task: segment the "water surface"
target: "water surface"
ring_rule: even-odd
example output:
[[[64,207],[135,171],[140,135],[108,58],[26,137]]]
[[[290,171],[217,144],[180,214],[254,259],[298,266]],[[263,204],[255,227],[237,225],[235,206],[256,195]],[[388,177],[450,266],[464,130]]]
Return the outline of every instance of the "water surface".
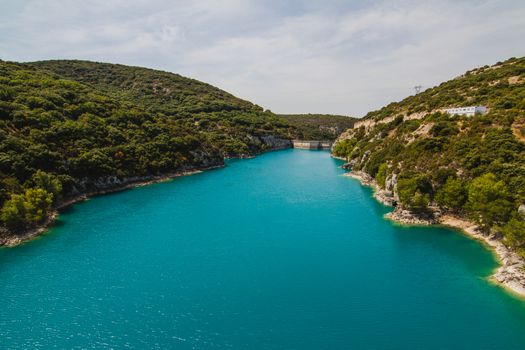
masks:
[[[490,252],[479,243],[448,229],[397,226],[381,218],[389,209],[372,200],[370,191],[352,179],[341,176],[340,162],[319,151],[288,150],[263,155],[254,159],[230,162],[226,168],[92,199],[77,205],[61,215],[59,223],[45,236],[16,248],[0,250],[0,348],[161,348],[194,349],[227,348],[242,349],[525,349],[525,303],[486,281],[497,264]]]

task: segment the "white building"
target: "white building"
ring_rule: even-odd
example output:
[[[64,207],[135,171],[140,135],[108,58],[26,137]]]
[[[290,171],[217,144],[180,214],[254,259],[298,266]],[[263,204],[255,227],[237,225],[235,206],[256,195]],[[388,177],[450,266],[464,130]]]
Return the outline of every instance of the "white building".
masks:
[[[487,107],[483,106],[470,106],[468,107],[464,107],[452,108],[444,109],[445,112],[451,115],[458,115],[473,116],[476,114],[483,114],[487,113]]]

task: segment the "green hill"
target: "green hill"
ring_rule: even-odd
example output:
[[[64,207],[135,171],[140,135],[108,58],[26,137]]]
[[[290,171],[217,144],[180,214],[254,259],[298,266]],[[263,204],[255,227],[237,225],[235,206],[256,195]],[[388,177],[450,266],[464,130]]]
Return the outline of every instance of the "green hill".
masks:
[[[298,137],[304,140],[334,140],[345,130],[352,127],[356,119],[351,117],[338,115],[316,114],[297,114],[293,115],[278,115],[285,119],[288,123],[296,128],[299,134]]]
[[[224,154],[231,157],[255,154],[268,148],[266,144],[260,142],[258,136],[277,135],[288,137],[295,131],[283,120],[270,112],[264,112],[262,108],[247,101],[238,98],[224,91],[205,83],[176,74],[151,69],[114,64],[72,60],[53,60],[28,63],[29,66],[84,84],[114,99],[131,103],[148,113],[171,117],[177,124],[188,128],[196,132],[204,132],[209,141],[220,148]]]
[[[30,66],[56,74],[61,77],[80,82],[111,94],[120,99],[124,98],[141,105],[148,111],[183,117],[189,114],[232,111],[255,112],[262,112],[262,108],[251,103],[240,99],[224,91],[205,83],[176,74],[152,69],[114,64],[72,60],[52,60],[48,61],[41,61],[27,64]]]
[[[354,171],[361,170],[372,176],[398,206],[398,210],[405,209],[421,217],[434,217],[440,213],[451,213],[474,220],[487,232],[499,233],[508,245],[525,255],[525,219],[520,213],[525,207],[525,171],[525,58],[513,58],[504,62],[472,70],[459,77],[368,114],[340,137],[333,151],[335,155],[347,158]],[[443,112],[440,108],[469,106],[482,104],[490,109],[486,115],[464,116],[451,116]]]
[[[110,189],[134,182],[183,171],[200,169],[223,164],[224,157],[250,156],[266,150],[289,147],[291,138],[295,137],[295,131],[282,119],[249,102],[244,101],[210,85],[169,73],[142,68],[80,61],[52,61],[23,64],[0,61],[0,219],[3,225],[12,232],[25,230],[43,222],[51,209],[66,200],[84,193]]]

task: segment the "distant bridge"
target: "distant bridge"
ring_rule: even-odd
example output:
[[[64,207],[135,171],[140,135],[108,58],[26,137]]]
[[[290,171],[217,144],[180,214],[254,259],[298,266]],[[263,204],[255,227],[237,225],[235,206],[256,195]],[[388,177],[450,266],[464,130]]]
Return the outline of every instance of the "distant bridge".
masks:
[[[303,149],[330,149],[333,143],[332,141],[322,140],[293,140],[293,146],[294,148]]]

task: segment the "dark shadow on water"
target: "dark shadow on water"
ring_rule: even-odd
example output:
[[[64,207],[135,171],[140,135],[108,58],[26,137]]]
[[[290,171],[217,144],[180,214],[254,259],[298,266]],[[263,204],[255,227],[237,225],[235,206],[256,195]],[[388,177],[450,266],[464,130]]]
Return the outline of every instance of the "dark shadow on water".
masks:
[[[67,215],[75,213],[78,209],[77,210],[77,205],[80,204],[84,203],[86,201],[82,201],[68,206],[60,210],[60,214],[67,214]]]

